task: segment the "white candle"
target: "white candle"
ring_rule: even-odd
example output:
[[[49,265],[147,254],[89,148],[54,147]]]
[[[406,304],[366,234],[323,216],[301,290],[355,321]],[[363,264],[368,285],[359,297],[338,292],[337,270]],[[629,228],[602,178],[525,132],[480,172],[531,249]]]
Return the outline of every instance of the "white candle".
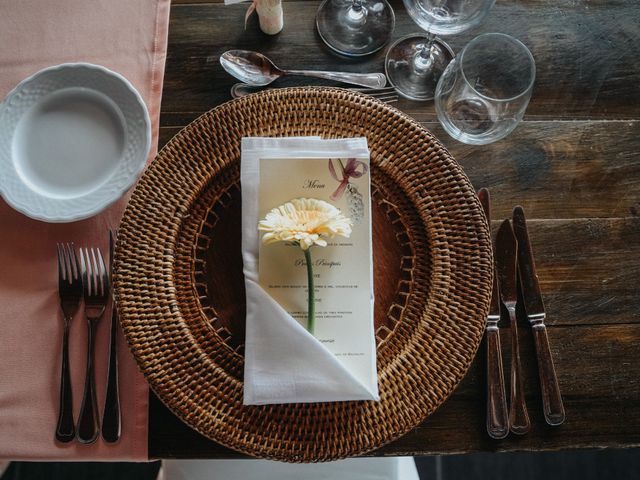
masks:
[[[274,35],[280,32],[283,27],[283,12],[281,0],[256,0],[256,10],[259,17],[259,24],[262,31],[267,34]]]

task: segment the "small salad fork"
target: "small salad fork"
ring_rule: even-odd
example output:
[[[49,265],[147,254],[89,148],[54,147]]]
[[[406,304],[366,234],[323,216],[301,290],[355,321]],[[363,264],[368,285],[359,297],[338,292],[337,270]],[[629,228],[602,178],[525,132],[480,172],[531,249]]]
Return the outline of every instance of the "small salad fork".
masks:
[[[97,405],[95,385],[94,357],[95,337],[97,323],[104,313],[109,297],[109,280],[102,254],[99,248],[81,248],[80,253],[80,259],[84,289],[85,315],[88,321],[88,338],[87,363],[84,392],[77,430],[77,438],[80,443],[90,444],[96,441],[99,432]]]
[[[59,414],[55,436],[58,441],[65,443],[70,442],[75,436],[71,382],[69,363],[68,342],[70,324],[83,296],[83,289],[77,257],[73,243],[69,244],[57,243],[59,297],[64,318],[61,377],[60,386]]]
[[[380,88],[347,88],[347,90],[359,92],[380,100],[386,103],[392,103],[398,101],[398,95],[394,87],[384,87]],[[276,88],[255,87],[244,83],[236,83],[231,88],[230,93],[232,98],[238,98],[264,90],[272,90]]]

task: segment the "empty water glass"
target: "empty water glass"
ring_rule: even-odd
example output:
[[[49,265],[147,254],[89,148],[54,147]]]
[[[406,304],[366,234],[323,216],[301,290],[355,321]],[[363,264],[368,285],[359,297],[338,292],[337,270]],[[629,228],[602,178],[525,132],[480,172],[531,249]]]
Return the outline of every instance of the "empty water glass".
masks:
[[[448,66],[438,82],[435,95],[435,102],[438,118],[447,133],[463,143],[478,145],[488,144],[505,137],[514,129],[521,120],[529,102],[535,77],[535,64],[532,54],[522,42],[506,34],[488,33],[479,36],[472,40]]]

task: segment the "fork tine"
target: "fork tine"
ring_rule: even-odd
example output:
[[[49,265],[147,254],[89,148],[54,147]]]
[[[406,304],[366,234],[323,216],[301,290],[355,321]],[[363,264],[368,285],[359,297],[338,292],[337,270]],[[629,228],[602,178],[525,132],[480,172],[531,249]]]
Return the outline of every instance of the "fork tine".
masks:
[[[66,271],[65,278],[69,283],[73,282],[73,263],[71,259],[73,255],[73,248],[70,244],[66,243],[63,245],[64,255],[64,264]]]
[[[85,298],[91,294],[91,288],[89,280],[89,273],[87,269],[87,264],[86,249],[84,248],[80,248],[80,261],[82,273],[83,285],[84,292]]]
[[[94,269],[94,276],[96,288],[95,294],[101,297],[103,288],[101,278],[100,265],[98,259],[98,255],[95,248],[92,248],[92,254]]]
[[[65,271],[65,280],[70,284],[72,283],[73,275],[71,264],[71,250],[68,243],[64,243],[63,246],[63,252]]]
[[[57,243],[58,269],[58,276],[59,284],[63,283],[65,280],[65,276],[64,259],[62,249],[62,245],[59,243]]]
[[[79,278],[80,274],[78,266],[78,263],[76,251],[74,243],[68,244],[69,251],[69,256],[71,268],[70,272],[70,276],[72,280],[76,280]]]
[[[90,267],[89,270],[91,275],[92,293],[93,296],[99,294],[99,290],[97,280],[97,267],[94,253],[93,248],[89,249],[91,250],[87,249],[87,253],[88,261]]]
[[[108,293],[109,287],[109,283],[107,271],[103,256],[101,252],[100,248],[97,248],[97,255],[99,263],[99,271],[101,283],[101,295],[105,297]]]
[[[104,292],[105,284],[104,286],[103,271],[104,271],[101,252],[99,248],[95,249],[94,257],[97,262],[95,275],[98,288],[97,292],[99,296],[103,296]]]
[[[92,266],[92,273],[93,291],[93,295],[101,295],[101,290],[99,280],[99,276],[98,267],[96,259],[95,249],[92,246],[91,251],[91,257],[90,262]]]
[[[87,248],[86,250],[87,260],[91,286],[91,295],[94,296],[98,293],[98,290],[96,274],[97,267],[95,263],[95,258],[93,248]]]

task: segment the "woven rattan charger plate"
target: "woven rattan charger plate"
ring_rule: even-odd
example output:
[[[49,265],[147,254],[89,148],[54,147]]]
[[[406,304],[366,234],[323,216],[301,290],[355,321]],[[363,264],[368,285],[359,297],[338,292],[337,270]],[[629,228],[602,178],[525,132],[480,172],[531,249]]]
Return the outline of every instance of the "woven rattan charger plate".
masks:
[[[131,198],[120,227],[115,264],[115,281],[122,326],[133,354],[155,393],[177,416],[200,433],[224,445],[250,455],[293,462],[325,461],[366,453],[401,436],[427,418],[448,397],[469,368],[481,338],[489,302],[492,258],[487,224],[469,181],[445,148],[424,128],[392,107],[365,96],[339,89],[301,88],[263,92],[226,103],[196,119],[164,147],[142,177]],[[367,136],[372,166],[375,313],[380,401],[252,406],[242,406],[243,380],[244,293],[240,249],[239,159],[242,136],[305,136],[329,138]]]

